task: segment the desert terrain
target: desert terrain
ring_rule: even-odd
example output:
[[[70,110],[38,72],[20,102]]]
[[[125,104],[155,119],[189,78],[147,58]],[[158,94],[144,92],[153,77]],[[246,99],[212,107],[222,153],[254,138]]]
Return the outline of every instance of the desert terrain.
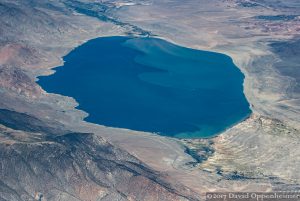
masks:
[[[217,191],[290,191],[299,190],[300,137],[299,62],[300,3],[296,0],[279,1],[233,0],[188,0],[183,2],[178,0],[108,1],[81,0],[45,1],[0,0],[0,7],[0,109],[0,147],[1,151],[0,180],[0,200],[133,200],[203,200],[206,192]],[[47,93],[36,82],[38,76],[54,73],[52,68],[63,65],[62,57],[81,44],[93,38],[117,35],[128,35],[144,37],[153,36],[190,48],[219,52],[229,55],[245,75],[244,92],[251,106],[252,116],[215,137],[206,139],[177,139],[160,136],[155,134],[108,127],[89,123],[83,120],[88,114],[75,108],[78,104],[73,98]]]

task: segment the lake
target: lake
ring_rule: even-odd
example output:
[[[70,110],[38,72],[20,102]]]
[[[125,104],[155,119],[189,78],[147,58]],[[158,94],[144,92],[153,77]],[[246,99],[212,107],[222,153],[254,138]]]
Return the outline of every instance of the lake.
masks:
[[[179,46],[158,38],[117,37],[104,37],[91,40],[76,48],[63,58],[65,62],[63,67],[55,67],[56,73],[49,76],[40,76],[38,83],[48,92],[73,97],[80,104],[77,108],[86,111],[89,115],[85,120],[89,122],[111,127],[124,128],[139,131],[153,132],[162,135],[181,138],[197,138],[213,136],[248,117],[251,112],[243,91],[243,84],[244,76],[241,72],[233,63],[232,59],[226,55],[212,52],[191,49]]]

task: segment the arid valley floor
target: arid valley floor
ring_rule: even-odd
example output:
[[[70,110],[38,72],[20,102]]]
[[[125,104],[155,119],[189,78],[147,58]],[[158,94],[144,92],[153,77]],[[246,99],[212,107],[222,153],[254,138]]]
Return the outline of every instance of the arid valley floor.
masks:
[[[44,201],[137,200],[154,201],[173,200],[203,200],[206,192],[219,191],[300,191],[300,34],[300,2],[296,0],[188,0],[101,0],[0,0],[0,179],[0,200],[8,201],[40,200]],[[215,137],[206,139],[174,139],[153,134],[101,126],[83,121],[87,114],[74,108],[78,105],[73,98],[47,93],[36,82],[38,76],[54,73],[51,68],[63,65],[62,57],[79,45],[93,38],[116,35],[153,36],[187,47],[224,53],[233,58],[234,62],[245,75],[244,92],[253,112],[249,118]]]

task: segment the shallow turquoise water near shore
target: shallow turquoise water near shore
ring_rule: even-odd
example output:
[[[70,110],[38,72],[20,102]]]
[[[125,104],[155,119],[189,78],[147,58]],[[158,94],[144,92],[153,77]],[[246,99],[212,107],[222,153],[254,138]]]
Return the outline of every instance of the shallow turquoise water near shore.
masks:
[[[160,39],[152,38],[108,37],[93,39],[75,49],[64,57],[65,62],[63,67],[56,68],[56,73],[52,75],[39,77],[38,83],[48,92],[74,97],[79,104],[79,108],[90,114],[85,120],[91,122],[112,127],[125,128],[140,131],[154,132],[163,135],[184,138],[209,137],[222,131],[247,117],[250,113],[249,105],[243,93],[243,75],[228,56],[217,53],[195,50],[178,46]]]

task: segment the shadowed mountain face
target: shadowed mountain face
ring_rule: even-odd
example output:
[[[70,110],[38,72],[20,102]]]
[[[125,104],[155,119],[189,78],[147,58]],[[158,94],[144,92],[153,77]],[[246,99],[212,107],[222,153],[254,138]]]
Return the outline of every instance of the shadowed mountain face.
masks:
[[[26,114],[8,110],[6,109],[0,109],[0,124],[1,124],[12,129],[19,130],[27,132],[43,133],[44,135],[51,134],[61,134],[67,132],[62,130],[61,125],[58,125],[55,127],[50,126],[48,123],[44,122],[39,119]]]
[[[52,131],[50,127],[45,126],[40,120],[30,116],[6,110],[1,110],[0,121],[7,126],[18,124],[18,131],[1,126],[0,133],[0,159],[1,174],[0,177],[0,199],[9,201],[38,200],[128,200],[195,200],[197,199],[181,193],[187,190],[181,187],[175,187],[164,181],[163,176],[153,171],[144,165],[128,153],[114,147],[103,139],[92,134],[78,133],[69,133],[61,135],[47,134],[46,131]],[[23,135],[22,141],[18,140],[19,135]],[[40,131],[40,133],[34,133],[33,131]],[[39,126],[35,125],[40,122]],[[6,113],[6,117],[2,116]],[[27,138],[26,142],[23,140]]]

